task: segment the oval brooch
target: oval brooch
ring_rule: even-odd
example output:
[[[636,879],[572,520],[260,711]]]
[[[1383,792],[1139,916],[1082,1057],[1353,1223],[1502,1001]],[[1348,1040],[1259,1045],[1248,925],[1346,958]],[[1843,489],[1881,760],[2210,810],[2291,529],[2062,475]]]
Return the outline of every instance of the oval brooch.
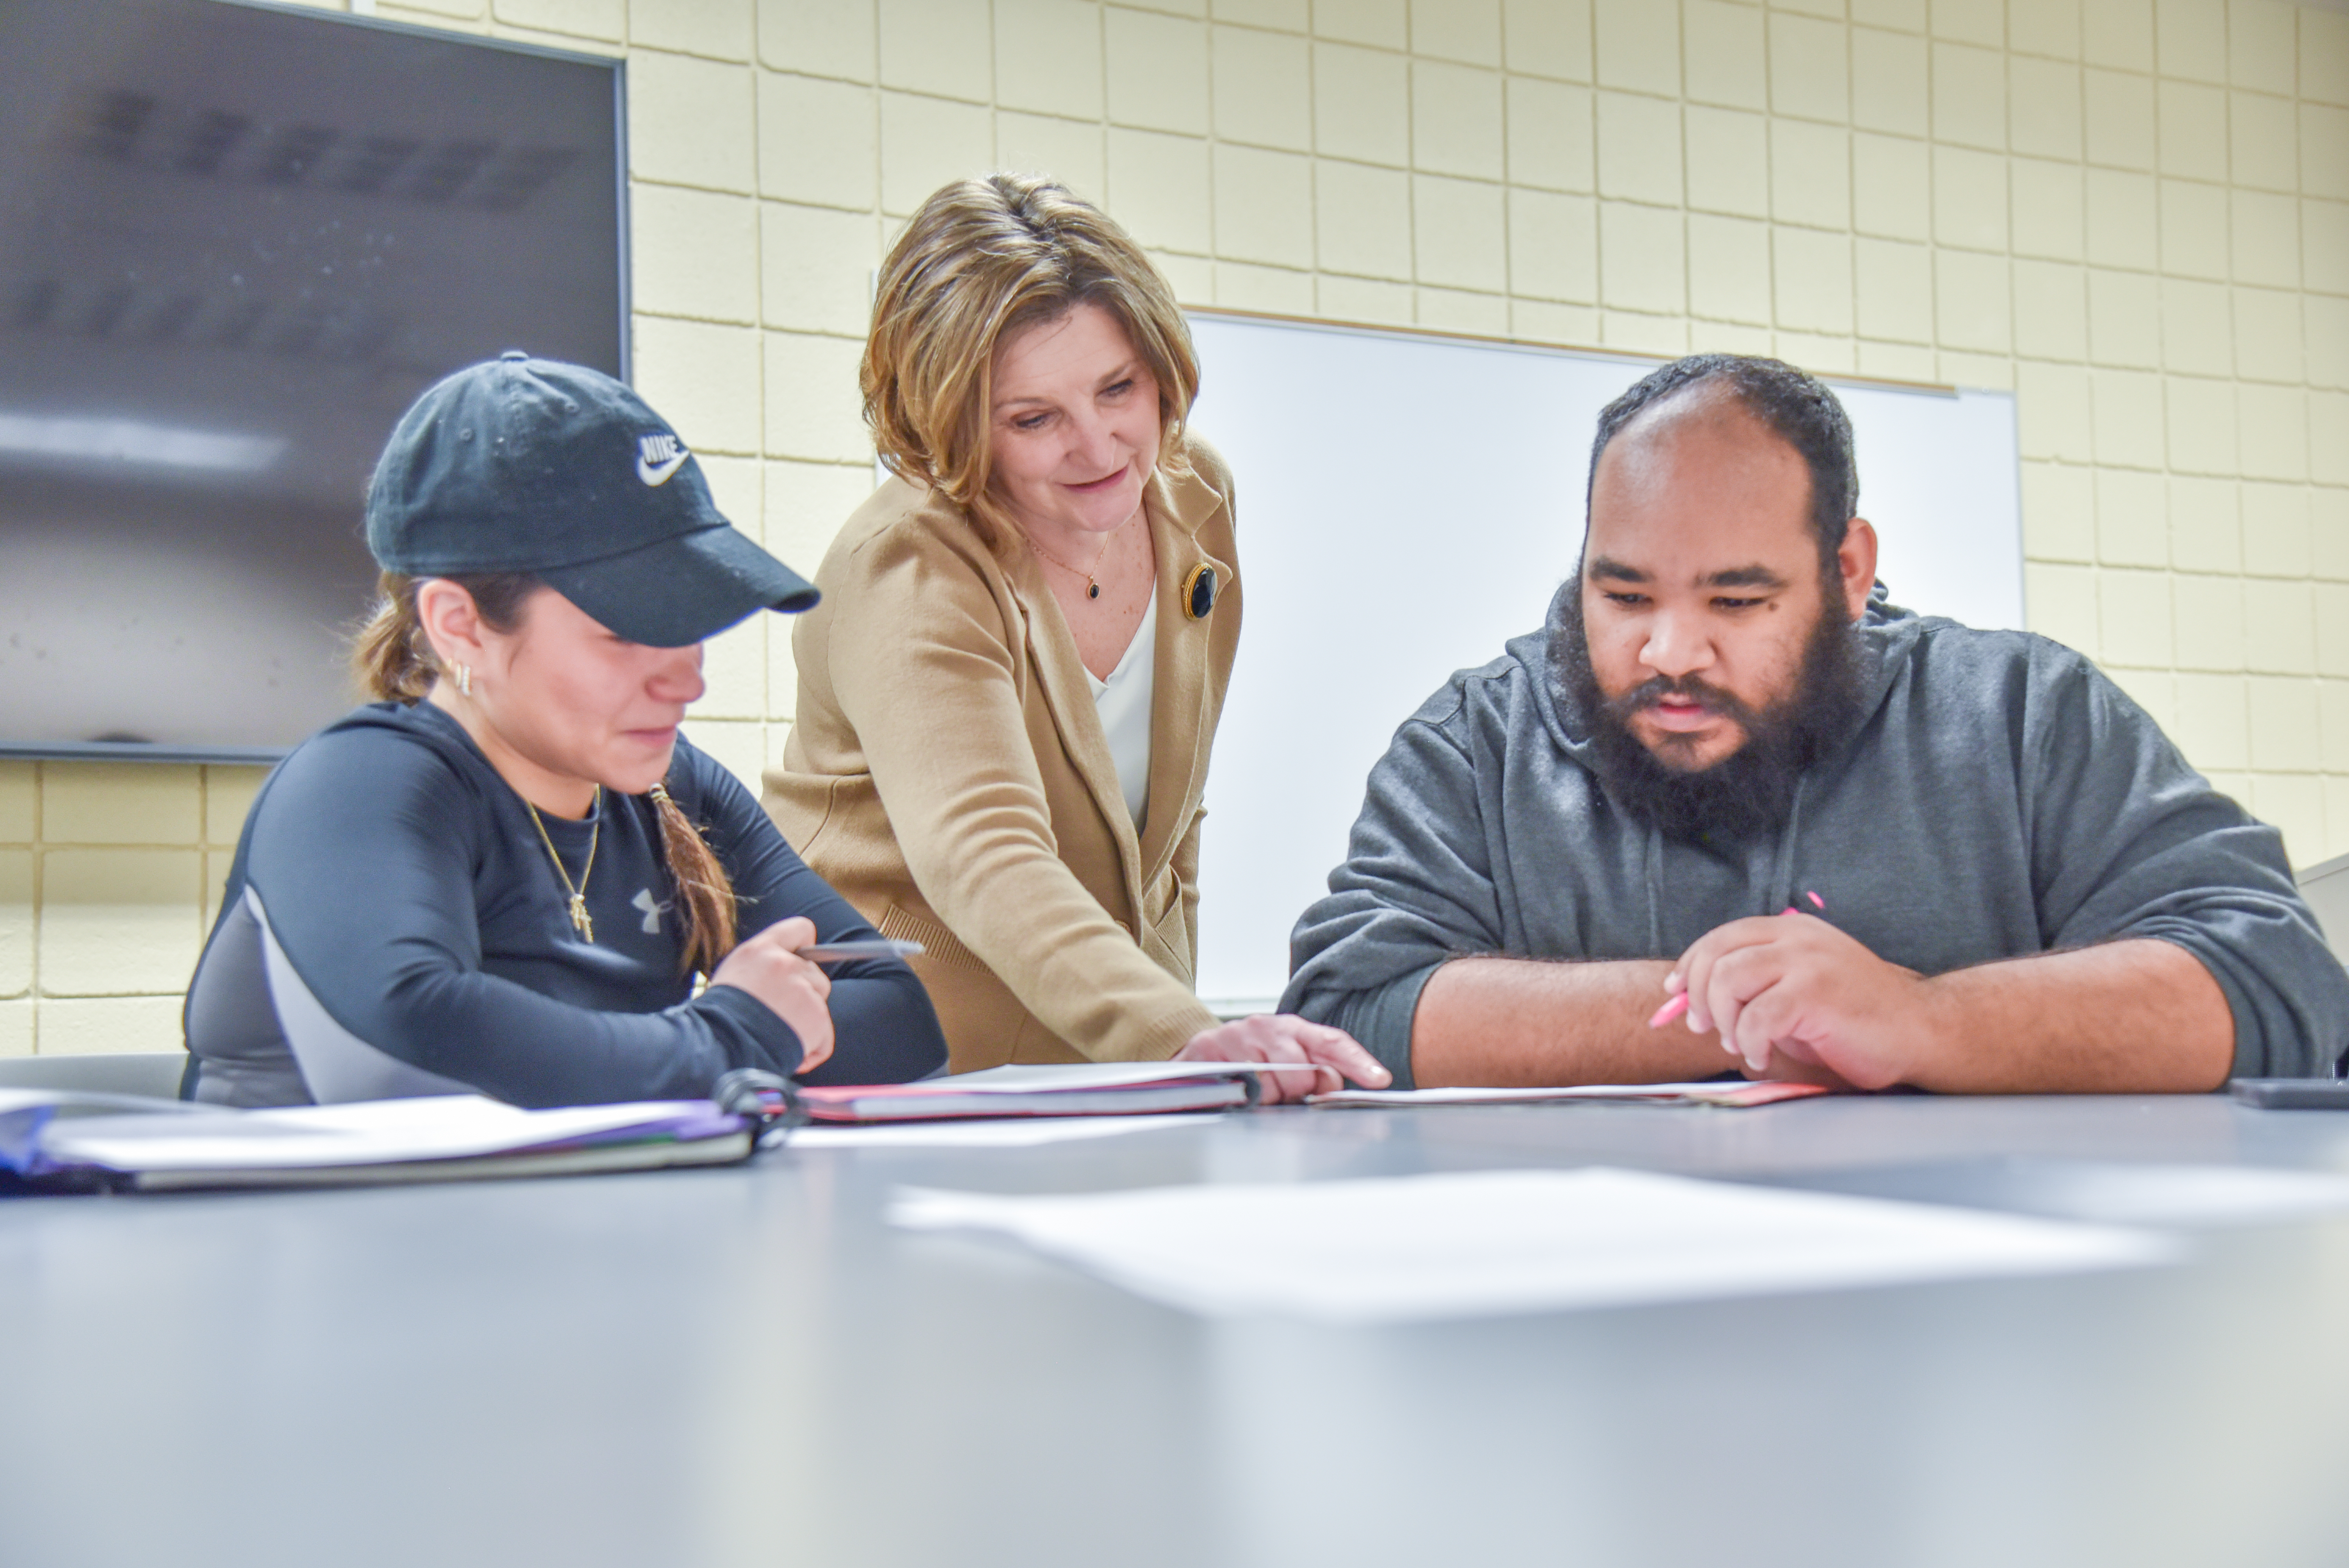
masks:
[[[1215,568],[1204,561],[1194,567],[1184,583],[1182,603],[1187,618],[1196,621],[1205,619],[1214,607],[1217,590],[1217,580]]]

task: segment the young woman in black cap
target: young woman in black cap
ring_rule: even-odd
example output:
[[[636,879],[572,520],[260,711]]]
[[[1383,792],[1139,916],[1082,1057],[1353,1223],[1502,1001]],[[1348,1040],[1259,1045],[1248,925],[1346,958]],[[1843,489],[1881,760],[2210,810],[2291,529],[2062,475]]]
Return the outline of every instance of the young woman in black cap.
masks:
[[[932,1006],[910,969],[894,957],[818,965],[800,949],[880,934],[799,859],[745,789],[678,733],[686,707],[701,694],[700,642],[762,608],[803,611],[817,593],[719,514],[691,452],[629,389],[598,372],[510,354],[436,384],[400,420],[369,487],[367,541],[383,572],[383,600],[354,654],[360,677],[377,699],[306,741],[274,771],[252,808],[187,1005],[190,1099],[234,1105],[284,1105],[476,1090],[528,1106],[703,1096],[724,1071],[746,1066],[835,1082],[904,1081],[941,1066],[945,1046]]]

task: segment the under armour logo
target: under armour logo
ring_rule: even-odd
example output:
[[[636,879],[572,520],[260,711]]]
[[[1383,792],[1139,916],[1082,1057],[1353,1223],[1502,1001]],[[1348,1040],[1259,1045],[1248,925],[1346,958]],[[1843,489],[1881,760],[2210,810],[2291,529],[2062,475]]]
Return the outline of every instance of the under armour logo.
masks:
[[[647,934],[658,934],[661,929],[660,923],[661,916],[672,909],[674,904],[665,902],[656,903],[648,888],[640,890],[632,901],[632,906],[645,913],[641,929]]]
[[[637,476],[647,486],[657,487],[665,483],[691,455],[675,435],[664,432],[642,437],[639,443],[640,452],[636,466]]]

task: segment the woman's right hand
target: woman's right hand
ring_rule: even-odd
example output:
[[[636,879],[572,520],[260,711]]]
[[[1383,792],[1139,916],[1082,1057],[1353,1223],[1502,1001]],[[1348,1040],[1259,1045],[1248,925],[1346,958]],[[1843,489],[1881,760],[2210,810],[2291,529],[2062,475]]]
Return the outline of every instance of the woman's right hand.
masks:
[[[1262,1105],[1302,1100],[1308,1094],[1342,1089],[1346,1078],[1379,1089],[1392,1083],[1392,1074],[1345,1031],[1287,1015],[1257,1015],[1220,1025],[1195,1035],[1174,1060],[1312,1064],[1316,1072],[1267,1072],[1258,1074]]]
[[[721,961],[710,980],[711,985],[730,985],[745,990],[781,1018],[798,1035],[803,1056],[794,1074],[803,1074],[822,1065],[833,1053],[834,1035],[827,1000],[831,981],[819,965],[799,956],[796,950],[816,942],[814,923],[805,917],[792,917],[772,924],[740,944]]]

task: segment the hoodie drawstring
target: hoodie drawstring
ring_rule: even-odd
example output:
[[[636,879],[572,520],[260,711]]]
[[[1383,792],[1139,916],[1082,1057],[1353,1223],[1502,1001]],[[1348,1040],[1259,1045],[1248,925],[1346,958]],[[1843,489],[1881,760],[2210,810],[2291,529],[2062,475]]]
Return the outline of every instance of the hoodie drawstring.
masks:
[[[1664,953],[1661,910],[1661,884],[1662,870],[1662,838],[1659,830],[1650,825],[1645,835],[1647,908],[1650,934],[1648,951],[1660,954]]]
[[[1772,872],[1768,884],[1769,893],[1765,907],[1756,913],[1766,915],[1777,913],[1792,905],[1795,900],[1793,865],[1803,797],[1808,782],[1806,772],[1797,778],[1790,808],[1784,826],[1778,835]]]

